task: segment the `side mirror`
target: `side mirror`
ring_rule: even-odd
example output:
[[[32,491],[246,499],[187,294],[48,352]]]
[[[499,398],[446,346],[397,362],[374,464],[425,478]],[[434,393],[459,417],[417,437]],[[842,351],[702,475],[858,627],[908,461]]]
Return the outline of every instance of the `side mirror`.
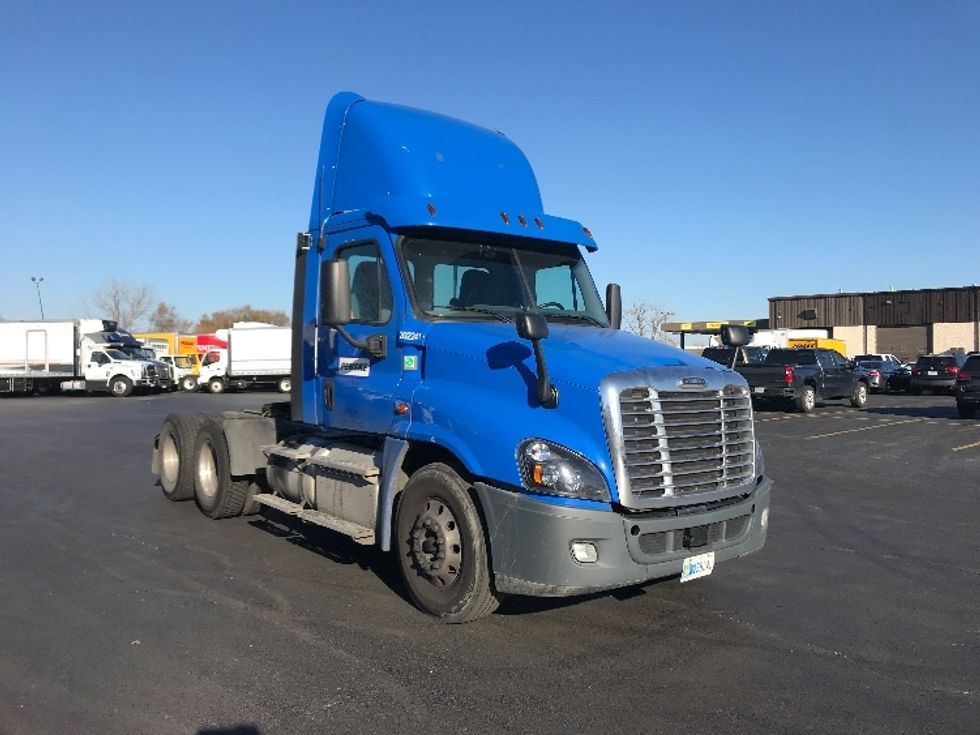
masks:
[[[548,324],[544,316],[538,313],[524,313],[517,316],[516,321],[516,328],[518,336],[533,342],[547,337],[549,333],[549,329]]]
[[[616,283],[608,283],[606,290],[606,312],[610,328],[618,330],[621,328],[622,313],[622,302],[620,285]]]
[[[321,263],[320,308],[320,322],[332,326],[348,324],[351,320],[351,301],[349,271],[349,266],[347,260],[328,260]]]
[[[722,344],[727,347],[743,347],[749,344],[751,340],[751,336],[747,328],[743,325],[722,325],[720,333]]]

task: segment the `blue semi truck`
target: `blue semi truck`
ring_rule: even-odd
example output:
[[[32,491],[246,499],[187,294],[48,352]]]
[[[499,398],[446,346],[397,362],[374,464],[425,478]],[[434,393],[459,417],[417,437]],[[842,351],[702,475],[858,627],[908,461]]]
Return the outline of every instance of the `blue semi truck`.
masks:
[[[251,412],[168,416],[155,440],[152,466],[168,499],[193,500],[213,519],[234,516],[266,506],[395,553],[411,600],[422,610],[449,622],[467,622],[491,613],[504,595],[567,596],[633,585],[675,575],[683,581],[710,574],[716,562],[758,551],[765,542],[771,486],[754,433],[751,400],[744,378],[726,367],[622,330],[619,286],[609,284],[604,306],[582,254],[598,250],[590,231],[577,222],[545,214],[533,170],[519,148],[504,135],[437,114],[340,93],[326,107],[309,227],[296,238],[291,400]]]

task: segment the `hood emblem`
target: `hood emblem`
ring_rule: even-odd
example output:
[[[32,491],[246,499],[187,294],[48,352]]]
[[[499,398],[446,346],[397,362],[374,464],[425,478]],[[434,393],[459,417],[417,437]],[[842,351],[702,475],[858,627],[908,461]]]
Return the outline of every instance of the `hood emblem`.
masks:
[[[683,388],[704,388],[708,384],[704,378],[691,376],[693,377],[685,377],[678,381],[678,387]]]

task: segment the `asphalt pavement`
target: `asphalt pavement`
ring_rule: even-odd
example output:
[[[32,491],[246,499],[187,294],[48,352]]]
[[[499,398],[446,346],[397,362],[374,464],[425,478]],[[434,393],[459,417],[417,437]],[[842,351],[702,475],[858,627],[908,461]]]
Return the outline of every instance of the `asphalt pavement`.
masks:
[[[400,732],[545,733],[977,733],[980,725],[980,421],[960,420],[949,396],[872,396],[865,411],[831,403],[808,415],[761,409],[756,422],[774,489],[768,543],[761,553],[717,565],[712,576],[682,585],[674,578],[637,589],[568,600],[510,599],[496,615],[465,626],[447,626],[420,614],[406,599],[390,557],[326,531],[265,515],[211,522],[190,503],[170,503],[149,472],[151,441],[166,414],[257,407],[277,394],[241,393],[149,396],[4,398],[0,406],[0,734],[41,733],[387,733]]]

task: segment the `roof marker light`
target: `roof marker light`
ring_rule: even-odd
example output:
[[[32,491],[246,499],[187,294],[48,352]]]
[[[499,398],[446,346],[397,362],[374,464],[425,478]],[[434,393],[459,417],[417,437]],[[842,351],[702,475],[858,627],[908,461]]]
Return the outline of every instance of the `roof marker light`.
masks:
[[[500,217],[503,223],[503,224],[508,225],[510,224],[510,219],[507,213],[502,211],[500,213]]]
[[[435,205],[433,203],[429,202],[427,205],[427,210],[430,216],[435,216],[437,212]]]
[[[524,215],[520,214],[522,215],[518,215],[518,221],[521,226],[526,228],[528,223],[527,224],[527,220]]]
[[[583,226],[582,230],[583,230],[584,234],[591,239],[594,239],[592,234],[588,227]]]
[[[544,224],[541,218],[540,217],[536,217],[535,216],[534,221],[539,230],[543,230],[544,228]]]

